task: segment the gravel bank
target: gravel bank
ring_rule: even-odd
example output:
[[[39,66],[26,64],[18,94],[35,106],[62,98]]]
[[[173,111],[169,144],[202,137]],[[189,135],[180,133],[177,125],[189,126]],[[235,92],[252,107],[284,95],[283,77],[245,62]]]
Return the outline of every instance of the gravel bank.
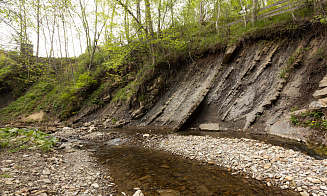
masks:
[[[213,138],[209,136],[186,136],[170,135],[166,137],[148,136],[147,134],[143,144],[148,147],[166,151],[189,158],[207,162],[210,164],[215,164],[224,167],[228,170],[232,170],[236,173],[245,173],[250,177],[267,182],[268,186],[276,185],[284,189],[292,189],[297,191],[302,195],[327,195],[327,160],[317,160],[300,152],[280,147],[254,140],[246,139]]]
[[[90,152],[80,149],[81,145],[76,143],[67,143],[55,149],[48,153],[44,153],[38,149],[32,150],[26,149],[15,152],[8,152],[8,148],[0,148],[0,195],[5,196],[22,195],[36,195],[43,196],[52,195],[71,196],[75,195],[88,196],[114,195],[116,192],[111,178],[108,174],[107,170],[97,163],[96,158],[92,157]],[[66,132],[58,131],[56,135],[65,135]]]

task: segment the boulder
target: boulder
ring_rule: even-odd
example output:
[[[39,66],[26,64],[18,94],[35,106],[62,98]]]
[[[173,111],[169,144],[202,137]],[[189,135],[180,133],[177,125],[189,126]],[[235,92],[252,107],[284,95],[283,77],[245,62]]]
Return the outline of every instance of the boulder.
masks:
[[[199,125],[199,129],[202,131],[218,131],[222,129],[220,127],[219,124],[215,123],[208,123],[206,124],[201,124]]]
[[[320,90],[315,91],[315,94],[314,92],[313,96],[318,99],[327,97],[327,87],[324,88]]]
[[[319,99],[318,102],[325,107],[327,107],[327,98],[321,98],[323,99]]]
[[[314,101],[310,103],[309,108],[314,110],[317,109],[325,108],[326,106],[327,105],[323,105],[318,99],[318,101]]]
[[[233,45],[229,47],[228,47],[223,60],[223,64],[229,63],[228,62],[229,60],[232,55],[237,47],[237,45]]]

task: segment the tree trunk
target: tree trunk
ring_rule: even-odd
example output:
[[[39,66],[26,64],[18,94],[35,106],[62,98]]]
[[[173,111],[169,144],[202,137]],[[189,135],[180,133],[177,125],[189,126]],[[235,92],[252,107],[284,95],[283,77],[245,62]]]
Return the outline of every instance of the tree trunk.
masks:
[[[203,1],[201,0],[200,3],[200,10],[198,11],[200,11],[199,15],[199,19],[198,23],[200,24],[198,24],[200,28],[201,27],[203,22]]]
[[[40,11],[40,0],[37,0],[37,42],[36,51],[35,64],[39,63],[38,62],[39,50],[39,46],[40,30],[40,17],[39,19]]]
[[[252,6],[252,23],[254,26],[254,24],[257,20],[257,8],[258,0],[252,0],[253,5]]]

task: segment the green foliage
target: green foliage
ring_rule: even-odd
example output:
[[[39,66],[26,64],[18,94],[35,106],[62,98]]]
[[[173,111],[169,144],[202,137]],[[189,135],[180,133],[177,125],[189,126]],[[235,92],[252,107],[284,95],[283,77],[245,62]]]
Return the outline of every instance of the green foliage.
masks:
[[[299,109],[298,106],[293,106],[295,107],[292,107],[290,111],[293,112]]]
[[[96,84],[97,82],[97,81],[93,79],[94,78],[90,75],[90,71],[89,73],[88,71],[80,75],[77,81],[76,85],[76,89],[82,88],[86,86],[90,86]]]
[[[135,94],[135,84],[134,82],[130,82],[128,85],[123,88],[119,89],[114,95],[112,100],[113,102],[124,101],[128,100],[131,96]]]
[[[280,67],[279,76],[279,77],[284,79],[287,80],[288,78],[289,68],[287,67],[284,68],[283,66],[281,69]]]
[[[325,120],[324,115],[325,114],[321,111],[308,111],[303,113],[302,113],[299,115],[291,115],[290,121],[293,125],[305,127],[308,127],[312,129],[323,130],[323,131],[327,130],[327,120]]]
[[[138,102],[142,102],[146,100],[146,96],[144,95],[142,95],[138,97]]]
[[[16,151],[22,149],[28,148],[32,149],[36,147],[40,149],[45,152],[49,151],[50,150],[57,144],[58,140],[55,138],[49,135],[37,130],[33,129],[29,129],[7,128],[0,128],[0,147],[2,148],[6,148],[4,147],[11,149],[12,151]]]
[[[115,125],[117,121],[116,120],[114,117],[112,120],[112,124]]]
[[[2,175],[0,175],[0,178],[9,178],[13,177],[9,174],[5,172],[4,171]]]

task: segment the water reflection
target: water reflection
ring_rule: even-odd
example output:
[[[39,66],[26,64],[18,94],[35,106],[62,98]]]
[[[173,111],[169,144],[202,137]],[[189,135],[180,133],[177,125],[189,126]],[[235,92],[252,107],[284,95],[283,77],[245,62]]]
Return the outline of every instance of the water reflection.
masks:
[[[119,192],[124,192],[131,196],[134,192],[135,188],[140,188],[145,195],[163,195],[167,196],[182,195],[198,196],[215,195],[299,195],[292,191],[269,187],[265,184],[254,179],[245,178],[242,174],[236,174],[232,175],[233,170],[229,172],[220,168],[217,166],[188,159],[173,155],[165,152],[153,151],[139,147],[125,146],[123,140],[115,140],[114,142],[108,143],[90,143],[86,144],[87,148],[95,151],[95,155],[101,163],[107,165],[113,178]]]

